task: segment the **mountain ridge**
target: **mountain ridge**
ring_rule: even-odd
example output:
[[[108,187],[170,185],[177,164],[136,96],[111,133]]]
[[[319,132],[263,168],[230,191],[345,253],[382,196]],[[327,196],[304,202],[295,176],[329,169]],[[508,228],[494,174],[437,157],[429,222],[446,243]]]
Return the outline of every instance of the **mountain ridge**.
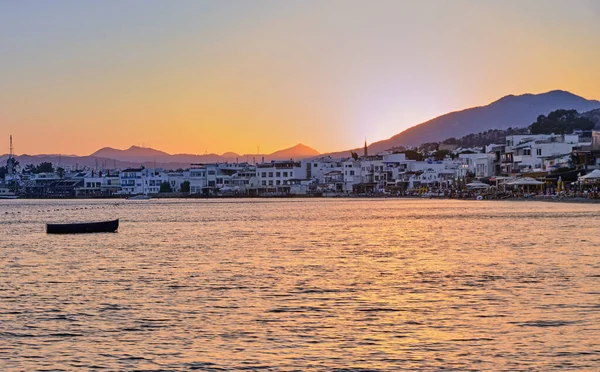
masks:
[[[600,125],[600,101],[586,99],[564,90],[555,90],[544,93],[536,94],[529,93],[518,95],[508,94],[486,105],[468,108],[450,112],[409,128],[387,139],[371,143],[367,150],[372,154],[402,146],[416,146],[428,142],[440,142],[449,138],[462,136],[492,129],[504,129],[529,126],[540,115],[545,115],[557,109],[575,109],[583,115],[590,115]],[[226,152],[222,154],[172,154],[151,148],[132,146],[124,150],[105,146],[88,156],[69,156],[54,154],[17,156],[23,165],[34,162],[39,164],[47,159],[60,160],[63,164],[72,163],[93,165],[99,162],[111,165],[121,164],[121,166],[159,166],[163,168],[188,168],[190,164],[235,161],[262,162],[264,156],[264,161],[312,158],[324,155],[335,157],[348,157],[351,150],[362,154],[362,148],[358,148],[322,154],[310,147],[300,143],[294,146],[268,154],[238,154],[234,152]],[[0,162],[5,161],[7,155],[0,157]]]
[[[242,158],[257,157],[272,160],[288,160],[292,158],[300,159],[319,155],[318,151],[299,142],[297,145],[267,154],[245,154],[241,155],[234,152],[226,152],[220,155],[212,153],[203,155],[182,153],[172,154],[157,149],[136,146],[132,146],[124,150],[121,150],[109,147],[104,147],[88,156],[134,162],[143,161],[171,162],[176,161],[180,162],[184,161],[197,162],[202,159],[216,159],[210,161],[217,161],[222,160],[226,161],[235,160]]]
[[[318,151],[301,143],[297,145],[268,154],[247,154],[241,155],[231,152],[227,152],[221,155],[211,154],[198,155],[194,154],[171,154],[151,148],[132,146],[124,150],[117,149],[110,147],[104,147],[87,156],[68,156],[56,154],[46,154],[32,155],[24,154],[16,156],[22,166],[29,164],[36,165],[43,162],[51,162],[55,165],[86,166],[94,168],[105,165],[109,168],[122,168],[143,166],[151,168],[158,167],[168,169],[189,168],[191,164],[223,162],[236,162],[241,161],[258,162],[276,160],[288,160],[293,159],[298,160],[320,155]],[[0,156],[0,163],[5,163],[8,154]]]
[[[600,108],[600,100],[589,100],[564,90],[553,90],[545,93],[535,94],[529,93],[518,95],[507,95],[486,105],[468,108],[447,113],[409,128],[387,139],[378,141],[368,145],[368,152],[376,153],[402,146],[417,146],[423,143],[441,141],[453,137],[460,137],[468,134],[481,132],[492,129],[506,129],[510,127],[526,127],[536,120],[538,115],[546,115],[550,112],[559,109],[575,109],[581,113]],[[348,156],[351,151],[361,151],[361,147],[325,154],[333,157]]]

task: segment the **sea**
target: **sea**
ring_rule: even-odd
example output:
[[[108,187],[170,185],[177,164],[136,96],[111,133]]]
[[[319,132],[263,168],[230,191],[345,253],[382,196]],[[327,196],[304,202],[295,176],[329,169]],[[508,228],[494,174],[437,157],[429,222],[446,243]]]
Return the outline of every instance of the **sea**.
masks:
[[[520,201],[473,201],[414,199],[319,199],[67,200],[0,200],[0,371],[190,371],[435,371],[440,370],[485,371],[600,370],[600,205]],[[118,233],[70,235],[46,235],[45,223],[110,220],[120,218]]]

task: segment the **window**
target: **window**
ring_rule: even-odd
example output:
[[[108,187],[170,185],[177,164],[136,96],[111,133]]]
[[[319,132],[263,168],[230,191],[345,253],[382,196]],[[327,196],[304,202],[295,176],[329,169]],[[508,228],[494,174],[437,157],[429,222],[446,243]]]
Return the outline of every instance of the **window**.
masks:
[[[283,172],[283,177],[288,177],[288,172]]]
[[[264,179],[262,182],[263,187],[264,186],[266,186],[266,182]]]
[[[281,181],[279,180],[277,180],[276,183],[276,185],[281,185]]]
[[[350,175],[352,176],[356,174],[355,173],[352,169],[352,171],[350,171]]]
[[[269,172],[268,175],[268,177],[272,178],[273,176],[273,172]]]
[[[541,156],[542,154],[542,149],[537,149],[536,152],[538,156]]]
[[[272,186],[273,184],[273,180],[269,180],[269,185]]]
[[[266,172],[262,172],[261,175],[263,178],[266,178],[267,173]]]
[[[531,149],[524,149],[523,151],[523,155],[526,156],[530,156],[531,154]]]
[[[281,172],[276,172],[276,177],[281,177]]]

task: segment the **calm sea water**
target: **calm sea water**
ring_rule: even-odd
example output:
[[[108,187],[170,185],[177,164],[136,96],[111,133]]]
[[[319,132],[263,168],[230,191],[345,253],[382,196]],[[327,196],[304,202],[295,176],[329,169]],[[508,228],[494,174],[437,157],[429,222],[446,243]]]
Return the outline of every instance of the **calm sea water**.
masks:
[[[166,371],[173,370],[462,370],[600,370],[600,205],[521,202],[402,200],[359,200],[113,201],[0,201],[0,369],[4,371],[66,370],[85,369]],[[66,236],[44,234],[45,222],[113,219],[121,218],[119,233]]]

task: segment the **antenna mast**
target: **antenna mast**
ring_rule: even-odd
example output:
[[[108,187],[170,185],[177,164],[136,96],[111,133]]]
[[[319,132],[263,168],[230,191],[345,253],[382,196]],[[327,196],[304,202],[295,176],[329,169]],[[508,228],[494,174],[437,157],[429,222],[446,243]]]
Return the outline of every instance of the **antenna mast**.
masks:
[[[9,157],[7,161],[7,173],[12,176],[14,173],[14,162],[15,164],[14,155],[13,144],[12,139],[12,135],[10,135],[10,142],[9,153]]]

